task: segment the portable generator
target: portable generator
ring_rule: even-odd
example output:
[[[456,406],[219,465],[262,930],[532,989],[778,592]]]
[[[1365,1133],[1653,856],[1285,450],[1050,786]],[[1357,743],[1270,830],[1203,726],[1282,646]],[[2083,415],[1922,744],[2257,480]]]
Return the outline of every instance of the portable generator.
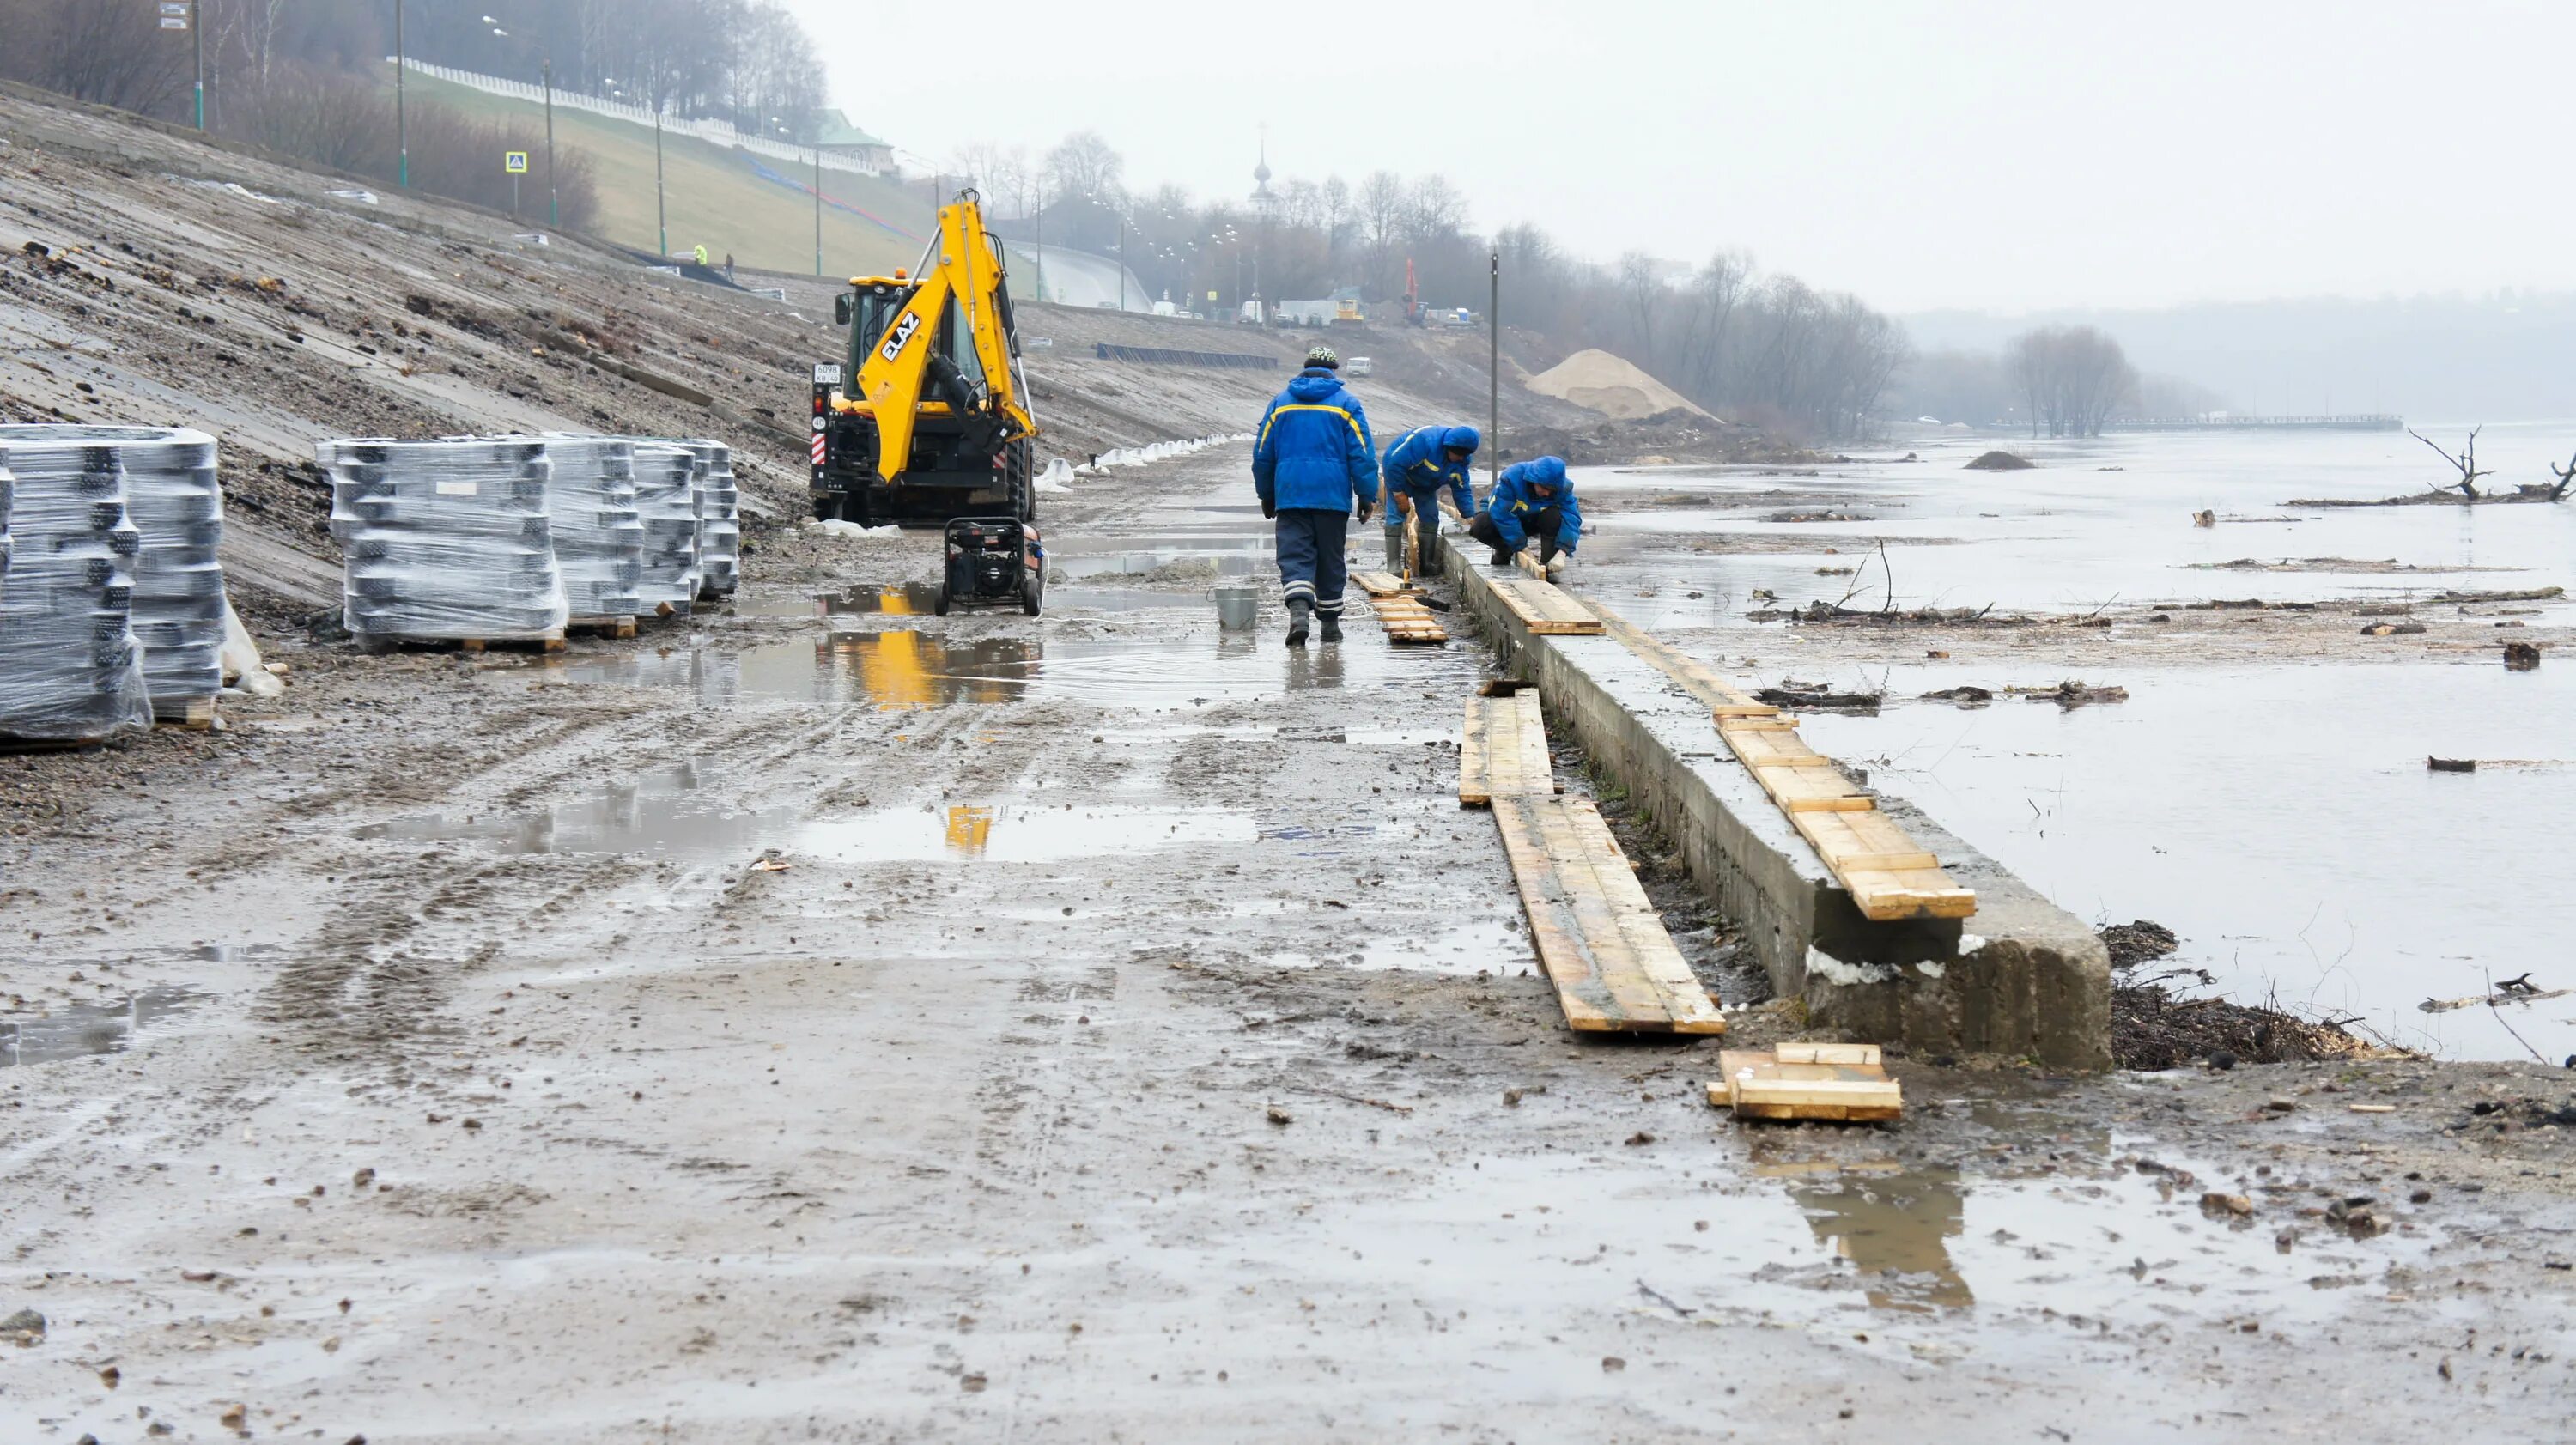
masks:
[[[1037,527],[1016,517],[959,517],[947,523],[944,535],[945,563],[940,590],[934,605],[935,614],[945,616],[954,608],[971,610],[1018,606],[1033,617],[1041,612],[1045,571],[1044,556]]]

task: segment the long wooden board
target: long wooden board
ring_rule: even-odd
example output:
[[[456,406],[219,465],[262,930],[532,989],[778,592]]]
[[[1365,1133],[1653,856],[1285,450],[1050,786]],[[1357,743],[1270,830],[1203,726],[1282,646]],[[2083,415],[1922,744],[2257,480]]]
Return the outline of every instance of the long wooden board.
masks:
[[[1725,1030],[1720,1010],[1690,970],[1590,800],[1543,795],[1494,796],[1490,802],[1529,918],[1535,948],[1554,986],[1570,1027],[1580,1031],[1621,1031],[1717,1034]]]
[[[1886,1075],[1877,1045],[1781,1044],[1774,1050],[1720,1050],[1720,1075],[1706,1086],[1712,1106],[1733,1108],[1736,1117],[1860,1122],[1894,1120],[1902,1115],[1901,1085]]]
[[[1377,598],[1402,595],[1409,590],[1406,584],[1393,574],[1383,571],[1368,571],[1351,574],[1351,580],[1356,583],[1372,598]]]
[[[1511,612],[1535,635],[1595,635],[1603,632],[1603,624],[1582,604],[1551,583],[1536,577],[1493,578],[1488,584]]]
[[[1709,708],[1722,737],[1844,887],[1864,916],[1875,921],[1974,916],[1975,892],[1949,878],[1930,849],[1924,849],[1824,758],[1807,747],[1795,732],[1796,720],[1732,687],[1703,664],[1637,628],[1600,603],[1588,603],[1608,631]]]
[[[1459,798],[1464,806],[1485,806],[1496,796],[1552,795],[1562,790],[1554,778],[1538,695],[1534,690],[1524,690],[1505,696],[1467,698],[1460,762]]]
[[[1444,645],[1449,639],[1447,632],[1434,615],[1420,601],[1408,596],[1372,598],[1371,606],[1391,641],[1397,644]]]

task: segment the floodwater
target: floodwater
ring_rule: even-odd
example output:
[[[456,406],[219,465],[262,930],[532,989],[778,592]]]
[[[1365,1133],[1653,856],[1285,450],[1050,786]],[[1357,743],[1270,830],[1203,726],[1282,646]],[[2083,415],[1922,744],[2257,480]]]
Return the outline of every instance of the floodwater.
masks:
[[[2372,499],[2416,492],[2447,474],[2441,461],[2405,432],[2121,434],[2087,441],[1975,440],[1919,449],[1923,461],[1818,466],[1815,476],[1728,471],[1576,469],[1586,494],[1693,499],[1693,504],[1601,513],[1588,562],[1669,561],[1662,539],[1678,532],[1753,537],[1802,550],[1694,557],[1677,589],[1666,565],[1654,600],[1604,593],[1631,620],[1646,626],[1743,626],[1754,588],[1771,591],[1784,607],[1851,597],[1854,606],[1962,607],[2050,613],[2208,598],[2409,600],[2448,590],[2521,590],[2569,583],[2565,561],[2576,549],[2576,506],[2289,508],[2283,502],[2308,498]],[[2481,463],[2500,469],[2489,488],[2550,480],[2544,466],[2576,456],[2576,424],[2489,427],[2480,437]],[[2340,558],[2423,568],[2402,573],[2212,570],[2229,561]],[[2041,464],[2031,471],[1966,472],[1964,462],[1989,446],[2009,447]],[[1783,514],[1865,515],[1866,521],[1775,522]],[[2536,603],[2552,620],[2576,615],[2576,602]],[[2192,512],[2216,512],[2216,527],[2194,527]],[[2454,443],[2465,427],[2433,430]],[[1819,575],[1819,568],[1853,568],[1851,575]]]
[[[2576,1051],[2576,1000],[2426,1014],[2419,1003],[2485,993],[2487,981],[2531,972],[2542,989],[2576,984],[2546,905],[2545,871],[2576,803],[2576,742],[2565,730],[2576,683],[2564,667],[2514,674],[2487,655],[2459,663],[2274,661],[2112,668],[2083,680],[2127,687],[2129,702],[2070,711],[2005,697],[1980,710],[1900,701],[1952,686],[2054,685],[2050,666],[1938,662],[1839,670],[1836,689],[1887,691],[1891,705],[1878,716],[1813,715],[1804,726],[1817,748],[1860,766],[2089,922],[2156,919],[2186,939],[2176,964],[2207,970],[2227,994],[2357,1019],[2395,1042],[2452,1057],[2560,1059]],[[1880,605],[1885,577],[1872,539],[1885,536],[1896,604],[2064,611],[2161,600],[2418,596],[2445,588],[2499,590],[2569,585],[2576,506],[2283,509],[2289,498],[2396,496],[2440,476],[2441,462],[2403,433],[2121,435],[2085,443],[1961,442],[1920,462],[1827,467],[1819,478],[1629,474],[1583,479],[1600,490],[1660,494],[1715,486],[1712,506],[1607,515],[1593,590],[1641,625],[1719,630],[1719,652],[1763,655],[1770,632],[1743,617],[1753,587],[1773,589],[1785,607],[1859,587],[1857,605]],[[2490,427],[2479,441],[2504,483],[2542,480],[2544,461],[2576,452],[2576,426]],[[1836,553],[1673,557],[1686,532],[1808,535]],[[2387,559],[2433,570],[2403,574],[2192,570],[2242,557]],[[1771,523],[1778,499],[1730,505],[1728,495],[1776,487],[1814,494],[1803,510],[1869,511],[1871,523]],[[1958,464],[1986,445],[2008,445],[2044,463],[2032,472],[1967,473]],[[2427,773],[2427,755],[2515,761],[2466,775]],[[2567,619],[2571,603],[2516,604],[2534,622]],[[2190,512],[2266,519],[2194,528]],[[1815,575],[1831,565],[1864,567],[1854,578]]]

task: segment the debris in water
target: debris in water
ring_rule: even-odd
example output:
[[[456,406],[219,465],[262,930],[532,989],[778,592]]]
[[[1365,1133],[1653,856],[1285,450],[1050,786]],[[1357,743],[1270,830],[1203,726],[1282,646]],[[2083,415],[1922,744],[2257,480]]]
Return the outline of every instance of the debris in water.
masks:
[[[2037,465],[2031,461],[2011,452],[2000,450],[1990,450],[1980,455],[1966,464],[1966,469],[1986,471],[2003,471],[2031,469]]]
[[[2506,669],[2516,671],[2534,671],[2540,664],[2540,650],[2536,645],[2525,642],[2510,642],[2504,645],[2503,654]]]
[[[2125,702],[2129,696],[2126,689],[2120,686],[2091,686],[2071,679],[2047,688],[2009,687],[2002,690],[2008,694],[2028,697],[2031,701],[2052,702],[2068,709],[2091,704]]]
[[[1922,700],[1934,700],[1951,702],[1963,706],[1972,706],[1990,703],[1994,695],[1991,690],[1971,685],[1964,685],[1921,694]]]
[[[2478,762],[2474,759],[2450,759],[2428,756],[2427,763],[2429,771],[2461,773],[2474,772]]]

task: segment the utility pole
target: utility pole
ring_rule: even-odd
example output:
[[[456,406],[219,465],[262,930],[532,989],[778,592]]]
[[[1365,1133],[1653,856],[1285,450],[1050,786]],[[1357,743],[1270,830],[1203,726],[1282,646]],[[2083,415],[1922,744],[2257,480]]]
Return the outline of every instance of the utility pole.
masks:
[[[667,216],[665,200],[662,136],[662,102],[657,98],[654,105],[656,176],[657,222],[660,240],[660,256],[667,261],[670,254],[667,230]]]
[[[408,189],[407,117],[405,107],[404,71],[406,67],[406,54],[404,40],[404,16],[405,0],[395,0],[397,122],[398,126],[398,189]]]
[[[1043,235],[1044,185],[1042,179],[1037,192],[1035,215],[1035,242],[1037,250],[1036,271],[1036,300],[1042,303],[1045,299],[1043,268]]]
[[[1127,268],[1127,234],[1130,224],[1127,214],[1122,209],[1120,213],[1121,233],[1119,238],[1120,280],[1120,309],[1123,313],[1127,308],[1127,292],[1126,288]]]
[[[559,205],[555,166],[554,132],[551,91],[551,56],[543,59],[542,70],[545,98],[546,152],[548,164],[549,203],[549,229],[559,228]]]
[[[821,161],[820,120],[817,116],[812,123],[814,128],[813,167],[815,206],[815,273],[818,279],[824,275],[823,246],[823,182]]]
[[[1489,253],[1490,277],[1489,306],[1489,427],[1488,432],[1489,488],[1498,487],[1502,450],[1499,420],[1499,247]]]
[[[203,35],[205,18],[203,14],[204,0],[198,0],[188,6],[194,56],[194,108],[196,128],[202,132],[206,129]]]

